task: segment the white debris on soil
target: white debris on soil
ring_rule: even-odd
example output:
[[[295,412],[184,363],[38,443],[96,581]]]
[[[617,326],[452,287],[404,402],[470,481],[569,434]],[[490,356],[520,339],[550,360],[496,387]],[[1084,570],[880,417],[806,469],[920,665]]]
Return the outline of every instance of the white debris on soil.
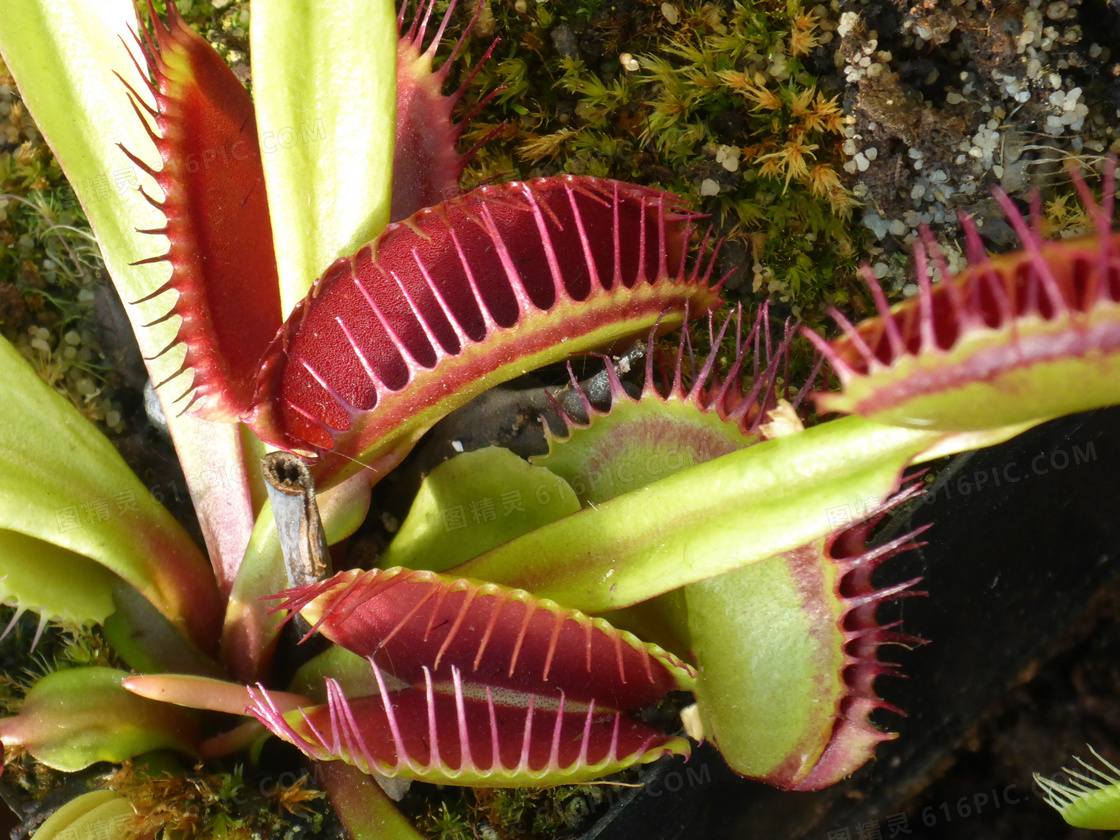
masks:
[[[1063,161],[1076,158],[1084,166],[1099,165],[1106,153],[1120,153],[1120,64],[1106,26],[1083,27],[1085,0],[1009,0],[995,15],[990,0],[951,0],[905,4],[906,12],[895,5],[863,0],[831,6],[840,13],[834,62],[846,84],[845,171],[854,181],[853,193],[865,204],[860,222],[875,239],[875,273],[894,294],[914,292],[910,262],[900,256],[923,224],[942,230],[954,227],[959,212],[968,211],[997,247],[1014,244],[1010,232],[989,192],[996,185],[1018,198],[1044,174],[1057,183]],[[945,255],[952,270],[964,264],[958,247],[948,243]],[[1111,100],[1098,89],[1092,98],[1087,85],[1112,88]]]

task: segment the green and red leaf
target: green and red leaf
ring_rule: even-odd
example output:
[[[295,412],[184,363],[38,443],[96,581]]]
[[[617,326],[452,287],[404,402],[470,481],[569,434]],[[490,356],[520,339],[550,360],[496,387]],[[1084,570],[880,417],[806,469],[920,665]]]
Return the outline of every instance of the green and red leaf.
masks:
[[[168,238],[168,251],[140,262],[167,262],[173,270],[170,278],[147,298],[174,291],[176,299],[162,319],[182,319],[173,345],[184,344],[187,351],[179,372],[193,371],[192,404],[197,412],[212,420],[233,420],[251,408],[260,361],[281,323],[280,301],[268,203],[252,101],[244,87],[214,49],[186,25],[171,2],[167,24],[152,14],[152,34],[145,33],[150,79],[147,83],[156,108],[149,108],[139,93],[130,89],[133,107],[148,129],[161,159],[158,167],[151,166],[130,151],[125,153],[160,186],[162,199],[145,196],[166,216],[166,225],[145,232]]]
[[[873,756],[876,745],[896,736],[871,724],[870,712],[882,708],[902,712],[879,698],[873,684],[878,676],[894,672],[895,664],[878,660],[878,646],[887,643],[914,645],[922,640],[895,632],[894,625],[881,626],[875,616],[881,603],[910,594],[917,579],[878,589],[871,584],[871,573],[885,560],[915,545],[912,533],[870,550],[865,540],[886,509],[915,496],[914,487],[899,494],[866,521],[732,574],[696,583],[684,589],[688,636],[698,665],[697,700],[705,731],[734,771],[788,790],[816,790],[832,785],[855,771]]]
[[[456,147],[469,117],[457,123],[453,121],[453,110],[477,71],[488,58],[493,44],[458,89],[449,95],[443,95],[442,89],[462,45],[480,12],[480,7],[449,55],[437,69],[433,70],[436,51],[457,4],[456,0],[449,4],[434,36],[425,49],[424,42],[430,20],[435,8],[435,0],[421,0],[407,32],[403,30],[407,2],[401,4],[397,27],[402,30],[397,49],[397,106],[394,150],[391,219],[397,222],[426,207],[433,206],[460,194],[460,177],[472,153],[461,154]]]
[[[121,686],[127,672],[101,667],[78,667],[52,673],[39,680],[28,694],[18,715],[0,720],[0,742],[7,748],[22,748],[49,767],[73,773],[100,761],[121,761],[152,750],[173,749],[194,755],[198,742],[197,724],[192,714],[176,707],[137,696]]]
[[[820,409],[856,413],[881,423],[949,431],[985,430],[1021,424],[1116,403],[1120,396],[1120,234],[1111,233],[1115,187],[1113,162],[1106,173],[1103,206],[1097,206],[1077,172],[1073,177],[1097,229],[1094,235],[1057,242],[1042,241],[1035,224],[1030,225],[1005,194],[996,193],[1021,241],[1022,251],[988,258],[973,223],[964,221],[970,265],[963,272],[935,286],[931,284],[930,258],[946,279],[951,275],[936,243],[928,235],[915,249],[919,294],[890,308],[876,279],[864,271],[880,315],[853,327],[840,313],[834,314],[844,333],[828,344],[813,333],[806,334],[830,360],[844,390],[815,396]]]
[[[607,624],[519,591],[481,582],[398,568],[380,571],[342,573],[325,582],[289,591],[282,608],[296,610],[327,638],[368,659],[380,691],[356,698],[328,678],[326,704],[283,714],[262,688],[251,712],[278,735],[317,759],[341,758],[367,772],[470,785],[539,785],[590,779],[671,752],[688,753],[687,740],[666,735],[631,714],[662,701],[669,691],[692,686],[692,671],[673,656]],[[407,683],[405,688],[388,688],[382,670]]]
[[[667,329],[682,322],[686,310],[699,315],[717,306],[718,296],[698,264],[688,271],[685,254],[695,215],[682,209],[675,197],[655,190],[592,178],[562,177],[482,188],[389,226],[374,243],[335,263],[288,320],[265,361],[255,410],[248,422],[264,440],[302,454],[321,456],[313,470],[318,481],[336,482],[365,466],[377,477],[392,467],[433,422],[487,388],[552,361],[641,334],[658,321]]]

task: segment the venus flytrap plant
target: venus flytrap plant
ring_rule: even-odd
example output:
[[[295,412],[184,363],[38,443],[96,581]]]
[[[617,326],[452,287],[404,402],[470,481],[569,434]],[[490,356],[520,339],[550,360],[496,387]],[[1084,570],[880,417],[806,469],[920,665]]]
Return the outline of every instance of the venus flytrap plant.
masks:
[[[117,680],[104,705],[119,720],[140,697],[252,716],[314,760],[350,764],[363,774],[332,768],[324,778],[336,807],[357,838],[374,834],[358,802],[384,803],[364,772],[448,783],[534,785],[588,779],[689,745],[634,718],[675,688],[694,689],[703,726],[737,771],[789,788],[820,788],[855,770],[886,735],[869,725],[878,644],[908,640],[875,623],[876,606],[902,589],[873,590],[869,571],[909,540],[867,550],[869,524],[829,522],[828,512],[859,499],[878,516],[896,499],[906,466],[1000,441],[1057,413],[1120,401],[1115,358],[1117,258],[1110,244],[1111,180],[1093,248],[1046,246],[1025,232],[1025,255],[977,265],[936,291],[919,260],[920,298],[820,348],[849,384],[903,356],[915,371],[883,382],[888,403],[917,389],[925,412],[910,429],[911,406],[801,428],[794,418],[775,419],[774,366],[755,371],[753,392],[738,388],[742,356],[718,380],[711,359],[686,391],[679,356],[668,388],[629,399],[611,371],[612,413],[584,404],[589,422],[531,469],[491,453],[470,460],[528,490],[549,474],[570,487],[555,508],[451,552],[428,528],[408,523],[387,557],[423,569],[352,570],[289,592],[276,616],[259,599],[285,589],[276,524],[248,477],[247,455],[261,448],[248,434],[308,458],[319,488],[327,541],[341,539],[362,521],[371,484],[395,467],[432,423],[485,389],[540,365],[668,329],[719,306],[709,261],[686,257],[696,217],[670,195],[647,187],[573,176],[486,187],[449,198],[462,166],[448,104],[424,44],[429,6],[389,61],[366,48],[385,43],[386,9],[366,17],[359,6],[309,22],[282,2],[253,21],[257,104],[175,12],[137,40],[126,32],[133,13],[121,3],[90,9],[70,0],[57,8],[27,3],[0,25],[0,46],[64,167],[78,180],[109,169],[118,141],[160,192],[144,202],[133,195],[101,197],[77,184],[112,271],[133,314],[156,378],[191,371],[190,403],[210,420],[175,414],[172,429],[200,511],[216,578],[188,574],[201,560],[182,534],[166,537],[184,557],[156,569],[129,560],[167,514],[148,510],[129,531],[114,522],[98,552],[44,532],[38,503],[23,557],[81,553],[92,592],[77,620],[104,623],[115,641],[141,631],[140,606],[149,602],[167,620],[119,652],[144,675]],[[696,443],[693,466],[654,481],[630,481],[610,498],[575,486],[579,469],[633,453],[660,454],[666,441]],[[283,612],[298,612],[336,645],[290,686],[275,686],[271,665]],[[393,122],[371,131],[344,79],[373,80],[381,121],[397,102],[396,134],[412,138],[425,101],[438,117],[433,149],[390,148]],[[274,160],[253,133],[328,117],[338,129],[318,155],[299,148]],[[5,421],[20,457],[52,475],[75,467],[36,453],[55,444],[14,434],[29,412],[15,400]],[[142,750],[111,730],[75,747],[67,768]],[[1016,376],[1015,411],[974,412],[970,387]],[[54,713],[33,703],[4,726],[7,746],[28,746]],[[104,89],[121,92],[114,107],[130,131],[110,133],[87,118],[76,134],[71,112],[87,115]],[[183,747],[212,757],[242,747],[261,727],[254,723]],[[69,601],[66,584],[52,583],[38,601],[17,577],[9,597],[59,613]],[[670,654],[594,615],[636,605],[642,613],[618,616],[666,639]],[[734,610],[752,597],[795,628],[783,638]],[[216,460],[239,476],[229,500],[202,485],[203,465]],[[1090,388],[1066,387],[1057,406],[1043,400],[1054,359],[1065,379],[1096,376]],[[953,337],[982,335],[981,364],[945,361]],[[171,712],[145,717],[141,745],[171,741]],[[87,444],[103,483],[127,482],[100,442]],[[389,212],[436,195],[448,199],[391,224],[367,244]],[[345,178],[354,149],[372,154],[355,189]],[[16,488],[5,517],[18,524],[29,490]],[[224,631],[200,608],[227,599]],[[307,74],[278,44],[329,68]],[[408,188],[389,199],[388,159]],[[139,323],[166,293],[172,309],[150,313],[164,330]],[[322,275],[281,324],[280,314],[316,274]],[[53,429],[67,425],[57,405],[43,403]],[[168,342],[185,344],[185,357],[161,356]],[[45,386],[28,379],[21,387],[32,402]],[[967,422],[937,421],[967,407]],[[358,20],[372,30],[345,33]],[[157,237],[169,251],[151,256]]]
[[[144,110],[154,123],[148,130],[165,164],[157,171],[132,152],[127,154],[160,186],[166,197],[154,203],[168,223],[145,232],[169,238],[170,250],[145,262],[170,262],[173,275],[144,298],[179,294],[165,318],[182,318],[175,340],[188,348],[179,371],[193,370],[191,402],[202,416],[221,422],[238,416],[266,442],[319,458],[314,471],[326,489],[364,468],[367,485],[393,467],[436,419],[487,387],[571,352],[623,339],[690,301],[708,310],[717,300],[699,266],[686,273],[684,250],[692,219],[663,194],[631,186],[570,178],[483,189],[419,212],[385,230],[376,242],[332,266],[267,347],[261,343],[281,326],[268,297],[252,308],[255,287],[276,289],[260,154],[252,142],[249,97],[208,47],[175,16],[167,27],[157,21],[148,64],[154,80],[146,83],[156,105]],[[227,297],[243,251],[229,229],[202,215],[204,208],[233,206],[241,193],[238,228],[260,251],[245,257],[257,273],[236,285],[245,299],[222,304],[226,323],[211,313],[216,296]],[[269,592],[236,584],[225,636],[233,639],[270,632],[252,602]],[[183,127],[200,119],[192,113],[216,96],[226,121],[189,134]],[[186,161],[216,158],[213,148],[228,152],[234,166],[192,167]],[[406,170],[406,179],[447,177],[427,170],[432,162],[424,158]],[[236,328],[245,307],[259,312],[255,322]],[[263,515],[250,545],[267,532],[271,515]],[[248,679],[261,667],[255,660],[236,667]],[[352,507],[361,507],[362,485],[348,489]],[[516,266],[528,261],[538,266],[531,277]],[[434,162],[459,171],[460,160]],[[482,287],[478,279],[496,273],[495,281]],[[330,333],[332,343],[307,340]],[[421,74],[412,86],[433,85]],[[681,318],[669,313],[667,327]],[[262,555],[275,550],[268,539]]]

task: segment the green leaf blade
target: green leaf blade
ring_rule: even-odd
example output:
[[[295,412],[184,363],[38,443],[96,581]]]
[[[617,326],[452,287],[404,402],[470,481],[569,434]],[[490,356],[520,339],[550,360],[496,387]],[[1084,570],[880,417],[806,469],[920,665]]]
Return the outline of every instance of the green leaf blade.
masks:
[[[206,650],[216,641],[220,612],[213,574],[207,562],[178,522],[157,502],[123,460],[109,441],[61,396],[44,384],[8,341],[0,339],[0,376],[6,384],[5,398],[0,401],[0,522],[5,530],[25,536],[20,549],[29,549],[28,538],[55,546],[48,552],[60,562],[67,553],[89,558],[135,587],[164,615]],[[90,572],[77,579],[38,580],[35,592],[29,590],[22,596],[61,606],[69,600],[72,589],[86,585],[97,588],[74,597],[88,598],[112,585],[110,578]],[[27,555],[22,552],[0,558],[0,569]],[[85,618],[94,620],[103,608],[85,605]],[[19,573],[13,570],[10,583],[17,582]]]
[[[455,573],[515,586],[593,614],[628,606],[684,585],[720,575],[802,546],[856,520],[854,509],[881,503],[896,489],[903,469],[915,456],[941,439],[939,434],[885,426],[851,416],[714,459],[552,523],[455,568]]]
[[[438,572],[471,559],[487,550],[578,510],[580,506],[575,493],[564,480],[542,467],[531,466],[509,450],[489,446],[473,452],[464,453],[437,466],[425,479],[408,515],[390,546],[381,556],[381,568],[401,566]]]
[[[389,220],[396,111],[396,13],[391,0],[349,0],[328,4],[308,4],[285,0],[254,6],[250,26],[259,139],[263,157],[280,279],[283,311],[288,313],[329,265],[374,238]]]
[[[121,682],[128,672],[100,667],[80,667],[52,673],[38,681],[26,697],[20,714],[0,721],[0,741],[7,747],[20,746],[51,768],[73,773],[100,761],[118,762],[152,750],[170,748],[193,755],[198,736],[194,717],[182,709],[136,696],[122,687]]]

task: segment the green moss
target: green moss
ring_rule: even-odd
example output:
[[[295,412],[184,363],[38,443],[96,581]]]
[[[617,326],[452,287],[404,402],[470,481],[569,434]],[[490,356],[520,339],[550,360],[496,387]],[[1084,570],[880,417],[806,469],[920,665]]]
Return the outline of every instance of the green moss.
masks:
[[[227,840],[248,840],[321,836],[329,805],[323,793],[308,786],[307,776],[291,772],[270,775],[262,768],[252,772],[239,765],[216,772],[205,772],[199,767],[189,770],[177,766],[175,760],[165,756],[152,756],[148,763],[127,763],[108,776],[105,786],[127,797],[137,813],[138,828],[162,840],[192,840],[196,838]]]
[[[488,788],[434,791],[426,787],[415,787],[403,804],[413,815],[418,829],[432,840],[473,840],[480,837],[489,840],[531,840],[563,836],[586,825],[589,817],[603,807],[612,789],[609,785],[596,784],[533,788],[501,789]],[[627,773],[624,778],[634,778],[637,774]]]
[[[465,814],[458,809],[449,809],[447,801],[433,807],[421,822],[420,829],[434,840],[471,840],[475,836],[471,823]]]
[[[496,130],[497,138],[480,151],[467,177],[475,183],[495,178],[526,178],[561,172],[617,178],[657,186],[679,194],[691,205],[709,214],[727,255],[719,270],[737,269],[728,282],[736,298],[758,301],[769,297],[779,310],[816,323],[826,307],[845,304],[850,297],[864,235],[849,224],[854,202],[840,174],[843,117],[835,94],[821,88],[816,73],[832,69],[831,50],[818,43],[836,24],[806,12],[799,2],[662,4],[659,0],[588,0],[575,4],[544,1],[525,5],[505,4],[493,7],[494,21],[480,21],[462,59],[464,68],[475,62],[496,33],[503,39],[465,97],[464,109],[472,109],[487,92],[506,85],[476,120],[468,135],[475,141]]]

